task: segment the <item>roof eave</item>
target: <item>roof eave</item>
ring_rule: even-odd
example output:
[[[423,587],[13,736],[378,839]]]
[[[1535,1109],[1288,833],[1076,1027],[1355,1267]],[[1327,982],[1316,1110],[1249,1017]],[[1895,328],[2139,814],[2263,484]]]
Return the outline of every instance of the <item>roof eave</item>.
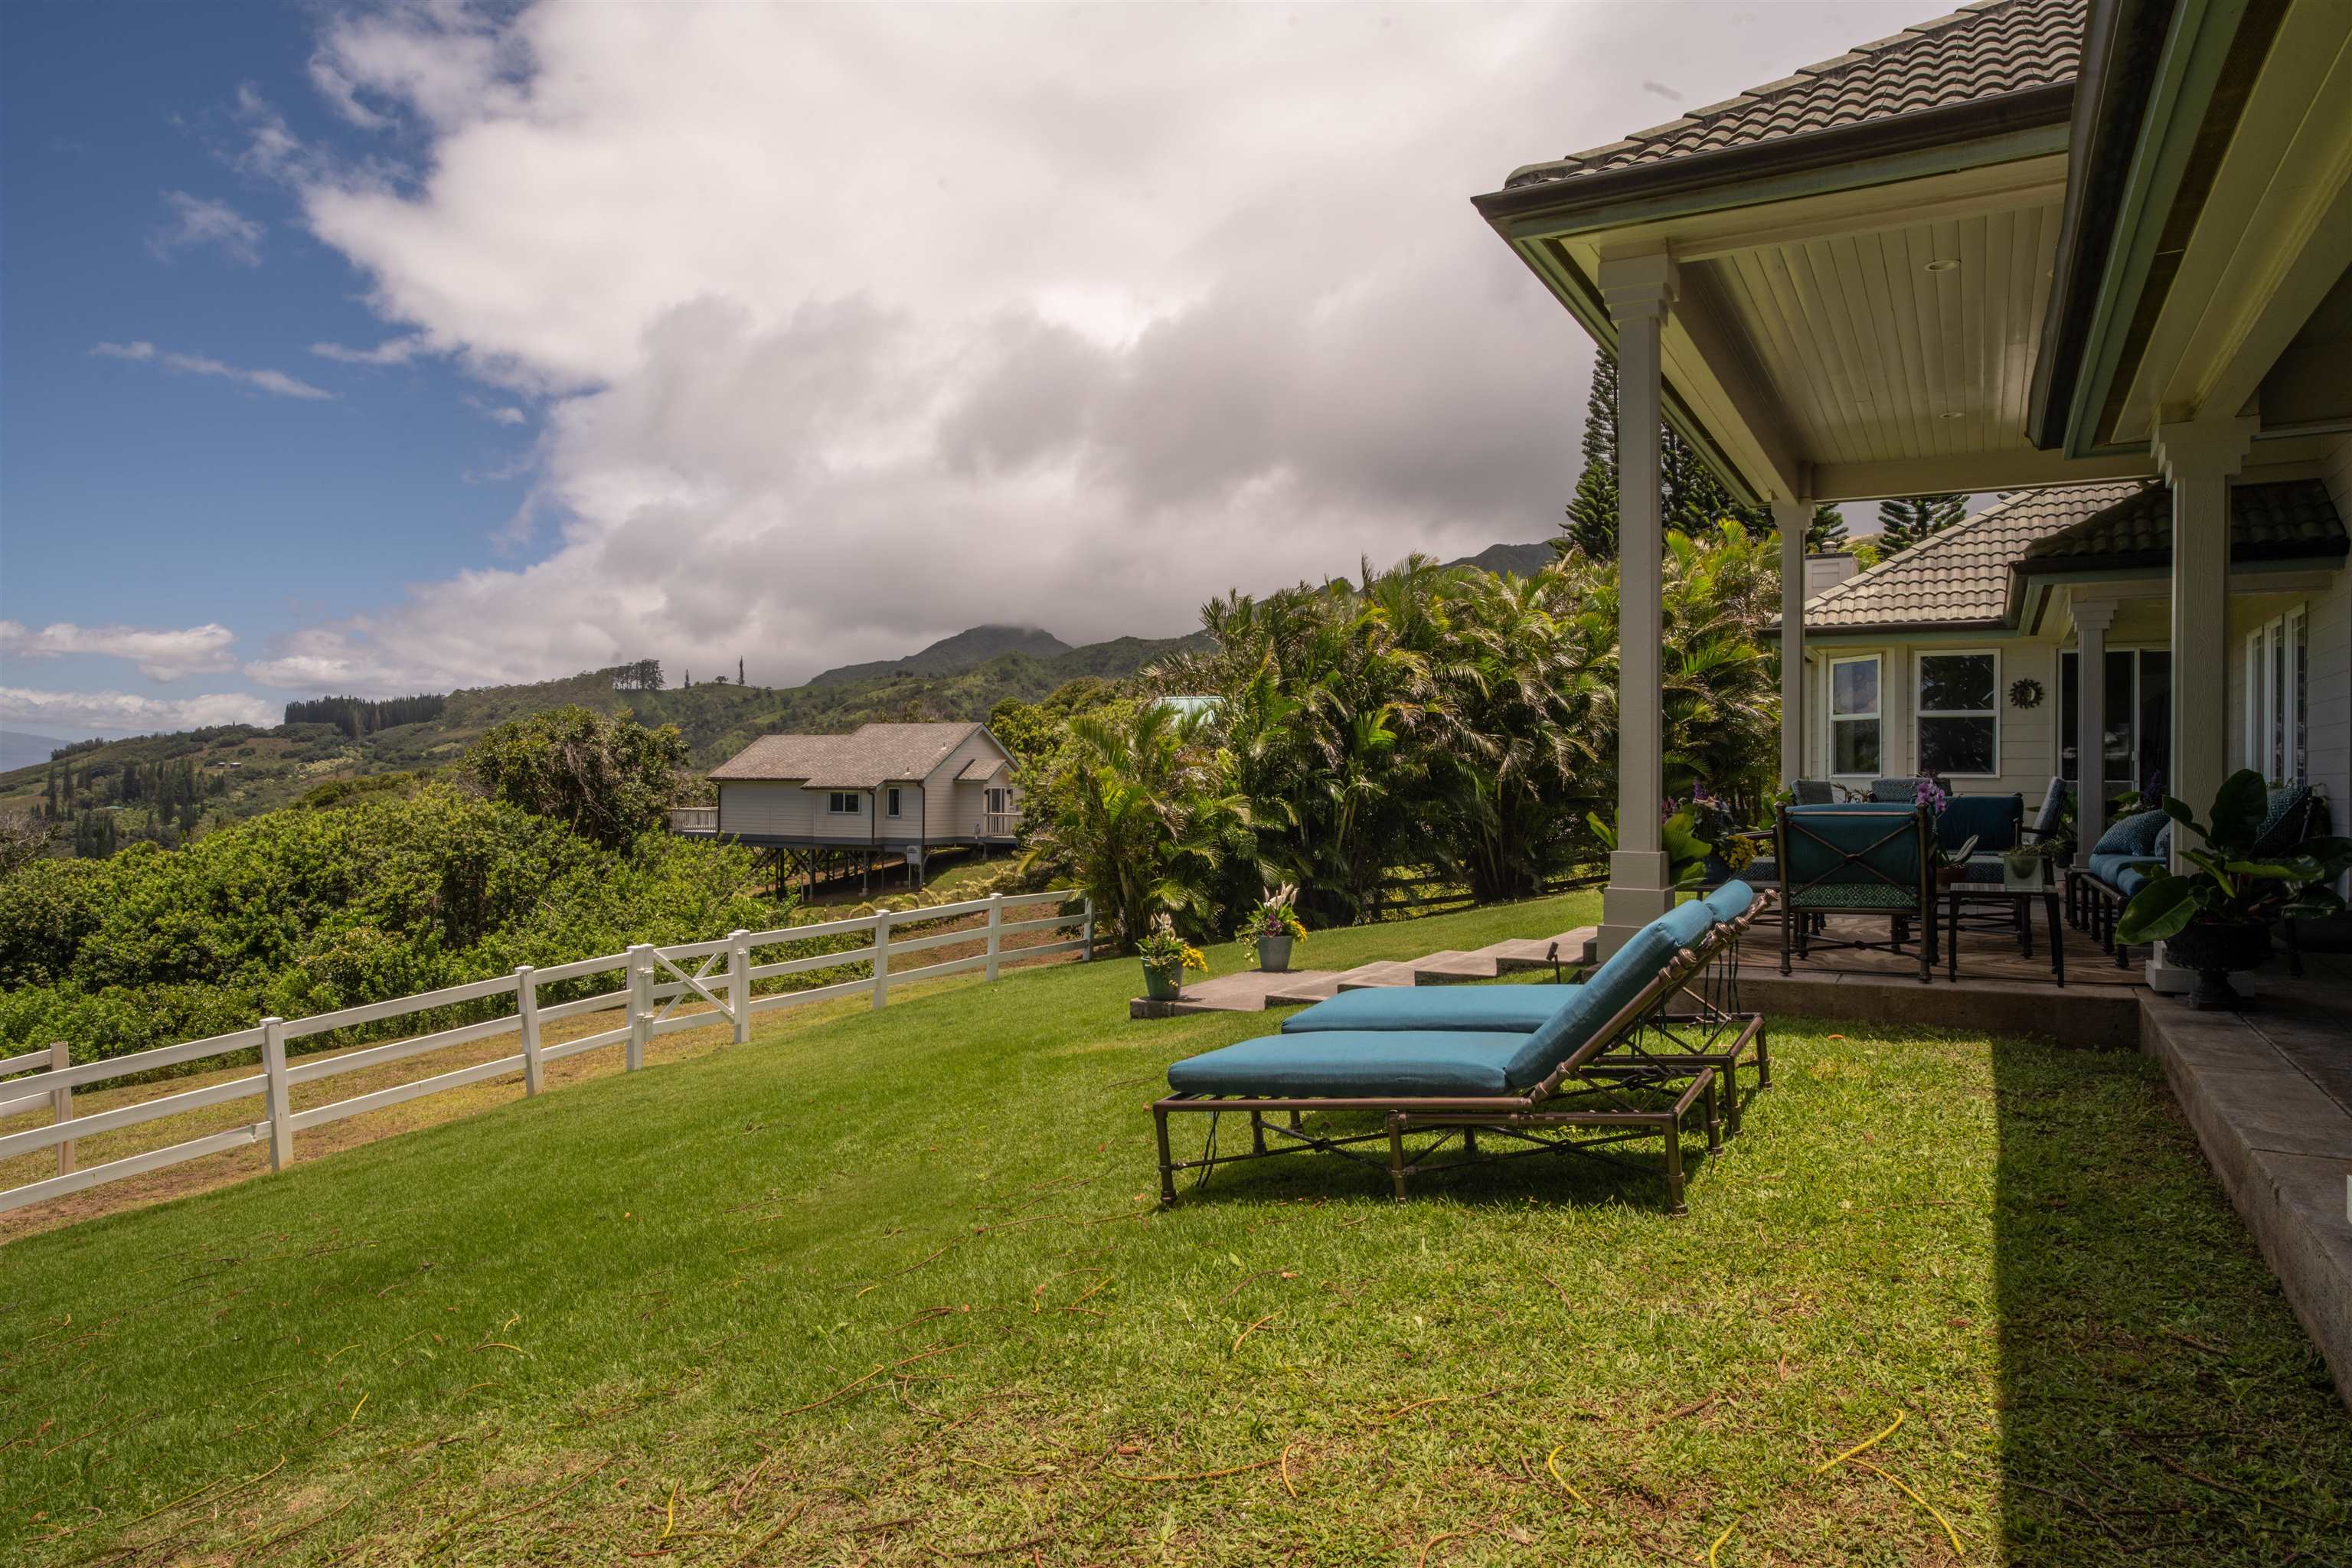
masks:
[[[1587,208],[1634,199],[1690,193],[1897,154],[1960,144],[2069,121],[2074,100],[2074,84],[2070,81],[1681,157],[1506,188],[1472,197],[1475,206],[1499,230],[1535,216],[1568,216]]]

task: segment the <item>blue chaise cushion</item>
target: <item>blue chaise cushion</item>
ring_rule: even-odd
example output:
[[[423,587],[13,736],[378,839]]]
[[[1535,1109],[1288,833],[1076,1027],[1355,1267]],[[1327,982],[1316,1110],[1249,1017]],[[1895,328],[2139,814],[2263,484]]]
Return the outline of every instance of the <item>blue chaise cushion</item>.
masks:
[[[2093,855],[2118,854],[2145,859],[2153,854],[2156,838],[2170,819],[2162,810],[2138,813],[2123,817],[2110,826],[2094,847]]]
[[[1379,986],[1343,991],[1289,1017],[1280,1026],[1286,1036],[1336,1030],[1455,1030],[1529,1034],[1546,1023],[1580,987],[1576,984],[1544,983],[1497,985]]]
[[[1178,1062],[1170,1067],[1167,1079],[1176,1092],[1224,1095],[1377,1098],[1503,1094],[1517,1087],[1510,1067],[1532,1037],[1524,1034],[1446,1030],[1334,1030],[1256,1037]]]
[[[2094,854],[2087,863],[2092,875],[2128,897],[2143,884],[2148,872],[2161,862],[2148,857],[2117,853]]]
[[[1717,922],[1727,923],[1745,914],[1756,900],[1756,894],[1751,885],[1744,879],[1736,879],[1723,884],[1706,896],[1702,901]]]

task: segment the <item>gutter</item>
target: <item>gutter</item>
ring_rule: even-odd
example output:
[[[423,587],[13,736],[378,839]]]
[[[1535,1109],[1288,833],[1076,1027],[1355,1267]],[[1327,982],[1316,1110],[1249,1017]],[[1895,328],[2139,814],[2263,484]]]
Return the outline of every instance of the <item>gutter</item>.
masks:
[[[1496,228],[1533,217],[1561,216],[1628,199],[1692,193],[1722,184],[1750,182],[2066,122],[2077,94],[2071,81],[1744,145],[1549,181],[1538,181],[1472,197],[1473,204]]]

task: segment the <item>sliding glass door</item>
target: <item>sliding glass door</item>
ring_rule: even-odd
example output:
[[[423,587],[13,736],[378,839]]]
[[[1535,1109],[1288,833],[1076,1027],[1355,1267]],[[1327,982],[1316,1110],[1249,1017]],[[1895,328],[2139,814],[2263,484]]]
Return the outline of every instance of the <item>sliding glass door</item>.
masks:
[[[2164,649],[2117,649],[2105,652],[2104,763],[2105,799],[2135,793],[2160,793],[2166,786],[2171,737],[2169,652]],[[2071,783],[2080,781],[2078,655],[2071,650],[2062,653],[2059,752],[2062,775]]]

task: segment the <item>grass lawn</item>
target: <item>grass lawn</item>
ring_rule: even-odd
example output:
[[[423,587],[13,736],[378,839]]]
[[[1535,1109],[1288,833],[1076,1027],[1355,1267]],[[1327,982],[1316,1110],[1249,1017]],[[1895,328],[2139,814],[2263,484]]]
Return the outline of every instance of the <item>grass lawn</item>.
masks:
[[[2144,1058],[1821,1024],[1775,1029],[1776,1084],[1674,1221],[1653,1184],[1570,1161],[1525,1160],[1422,1185],[1398,1206],[1379,1173],[1324,1157],[1240,1167],[1160,1212],[1147,1105],[1168,1062],[1265,1027],[1256,1015],[1129,1022],[1134,965],[1104,962],[961,985],[394,1138],[184,1201],[24,1238],[0,1250],[0,1387],[7,1405],[0,1541],[26,1562],[888,1563],[1965,1563],[2248,1564],[2347,1561],[2352,1424]],[[1591,916],[1590,896],[1318,936],[1301,958],[1323,967],[1563,929]],[[1817,1467],[1880,1432],[1854,1463]]]

